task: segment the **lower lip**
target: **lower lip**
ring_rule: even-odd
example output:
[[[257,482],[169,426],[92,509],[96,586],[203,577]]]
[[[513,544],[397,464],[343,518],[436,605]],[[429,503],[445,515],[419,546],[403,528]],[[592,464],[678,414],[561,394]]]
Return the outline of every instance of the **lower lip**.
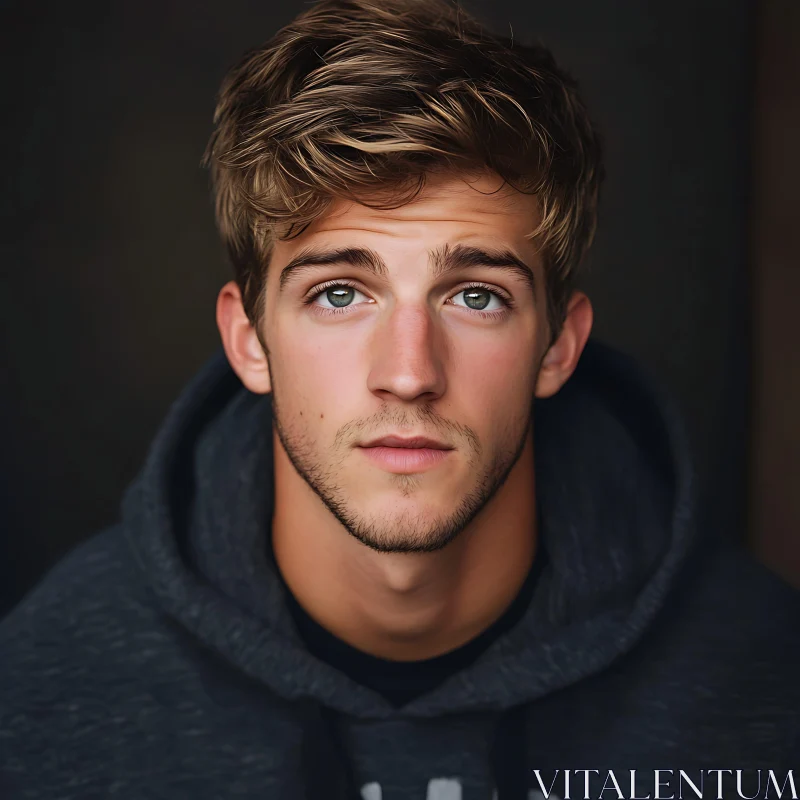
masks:
[[[410,473],[422,471],[433,467],[443,462],[447,457],[451,450],[428,448],[408,448],[381,446],[361,448],[367,457],[375,464],[389,471],[396,473]]]

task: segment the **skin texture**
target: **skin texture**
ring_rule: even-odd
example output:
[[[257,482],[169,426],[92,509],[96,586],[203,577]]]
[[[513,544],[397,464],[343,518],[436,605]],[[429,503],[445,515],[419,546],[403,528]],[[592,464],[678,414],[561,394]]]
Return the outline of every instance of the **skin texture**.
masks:
[[[261,342],[246,317],[236,283],[225,284],[217,300],[217,321],[228,359],[245,386],[255,393],[273,393],[275,464],[275,508],[272,523],[274,553],[283,577],[304,609],[332,633],[365,652],[395,660],[429,659],[466,643],[500,617],[519,590],[536,555],[537,537],[532,415],[534,399],[554,395],[573,373],[592,328],[593,312],[588,296],[575,291],[559,337],[549,349],[542,259],[527,235],[538,224],[536,198],[515,192],[490,172],[476,175],[442,175],[430,180],[418,199],[398,209],[377,210],[349,201],[338,201],[297,239],[276,242],[269,267]],[[453,447],[442,462],[422,472],[395,474],[373,463],[358,445],[388,434],[429,436]],[[512,272],[480,264],[435,277],[428,252],[460,246],[509,251],[533,270],[534,289]],[[280,289],[280,270],[308,248],[367,248],[385,262],[382,276],[345,262],[302,269]],[[501,296],[513,302],[505,311]],[[341,279],[353,285],[330,285]]]

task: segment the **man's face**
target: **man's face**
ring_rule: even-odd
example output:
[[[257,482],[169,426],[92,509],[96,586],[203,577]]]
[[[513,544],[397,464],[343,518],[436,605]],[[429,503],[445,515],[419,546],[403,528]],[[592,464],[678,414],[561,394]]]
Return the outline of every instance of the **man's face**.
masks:
[[[537,370],[546,336],[543,268],[534,246],[525,236],[538,222],[535,199],[504,188],[496,176],[485,174],[476,179],[438,178],[412,203],[394,210],[377,210],[342,200],[296,239],[275,243],[267,280],[264,336],[268,350],[275,428],[280,445],[300,475],[352,536],[382,552],[433,551],[448,544],[492,498],[520,457],[531,436],[530,422]],[[370,441],[388,435],[428,437],[452,448],[443,453],[363,448]],[[331,263],[305,263],[280,277],[286,266],[311,259]],[[526,265],[532,271],[535,293],[519,267]]]

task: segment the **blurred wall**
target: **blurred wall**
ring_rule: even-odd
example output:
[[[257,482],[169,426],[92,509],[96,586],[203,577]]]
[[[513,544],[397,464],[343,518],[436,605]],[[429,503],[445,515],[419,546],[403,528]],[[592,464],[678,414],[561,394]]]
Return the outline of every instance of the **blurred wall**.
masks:
[[[753,408],[751,476],[750,481],[752,495],[750,537],[760,559],[800,588],[800,334],[798,330],[798,306],[800,302],[800,251],[797,244],[800,227],[800,45],[800,4],[795,0],[766,0],[760,5],[754,119],[752,280],[753,288]]]
[[[2,601],[7,608],[75,543],[116,519],[121,491],[133,477],[170,402],[219,342],[214,321],[215,294],[230,275],[214,227],[206,175],[197,167],[211,129],[215,93],[225,71],[246,48],[261,43],[306,5],[298,0],[276,4],[236,0],[220,3],[175,0],[105,3],[90,0],[68,3],[6,3],[0,13],[2,114],[2,288],[0,292],[3,368],[0,469]],[[596,305],[596,334],[641,358],[673,390],[687,417],[716,524],[727,536],[745,536],[748,355],[747,223],[753,14],[746,0],[552,0],[477,0],[464,3],[497,28],[525,41],[538,36],[579,79],[607,140],[609,171],[598,238],[585,287]]]

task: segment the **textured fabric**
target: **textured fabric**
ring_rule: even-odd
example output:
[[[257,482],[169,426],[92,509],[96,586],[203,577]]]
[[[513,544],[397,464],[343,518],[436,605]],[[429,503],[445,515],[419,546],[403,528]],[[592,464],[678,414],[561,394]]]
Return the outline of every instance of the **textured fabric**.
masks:
[[[136,481],[125,494],[120,522],[74,548],[0,624],[0,798],[345,798],[359,795],[367,800],[483,800],[538,796],[540,777],[563,799],[563,782],[554,771],[589,769],[618,771],[664,769],[786,769],[798,766],[800,611],[797,594],[716,532],[704,531],[686,437],[670,402],[638,365],[614,350],[591,340],[573,377],[558,394],[535,405],[536,476],[542,541],[549,557],[524,616],[468,666],[401,708],[311,655],[300,638],[267,549],[272,499],[271,402],[244,389],[221,354],[211,360],[173,406]],[[653,793],[652,775],[639,794]]]

